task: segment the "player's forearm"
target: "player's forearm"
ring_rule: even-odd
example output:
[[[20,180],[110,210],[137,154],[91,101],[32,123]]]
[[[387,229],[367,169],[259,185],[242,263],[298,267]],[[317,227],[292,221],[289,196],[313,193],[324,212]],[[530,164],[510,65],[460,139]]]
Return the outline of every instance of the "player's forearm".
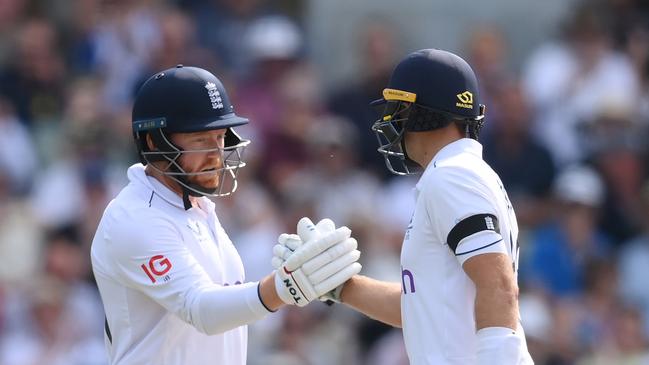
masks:
[[[524,338],[517,334],[518,313],[516,284],[512,283],[502,282],[502,278],[494,281],[494,285],[490,287],[482,287],[477,290],[475,307],[477,332],[477,363],[481,365],[502,364],[502,365],[519,364],[524,346]]]
[[[402,327],[401,314],[401,286],[397,283],[384,282],[360,275],[354,275],[345,285],[341,294],[341,299],[343,303],[368,316],[374,319],[395,327]]]
[[[210,335],[219,334],[238,327],[252,323],[266,316],[269,312],[260,300],[258,283],[246,283],[244,284],[224,287],[218,286],[201,290],[192,302],[190,316],[185,320],[201,332]]]
[[[475,314],[477,330],[489,327],[506,327],[517,331],[518,321],[518,290],[515,283],[501,282],[505,279],[499,279],[495,278],[493,285],[476,288]]]
[[[491,327],[504,327],[516,330],[518,322],[518,288],[509,257],[505,254],[495,253],[490,253],[473,257],[467,260],[463,266],[464,270],[474,283],[476,290],[475,306],[476,330]]]
[[[477,345],[477,364],[484,365],[499,364],[506,365],[520,364],[524,353],[524,339],[518,331],[518,288],[509,257],[501,253],[489,253],[475,256],[467,260],[462,267],[474,283],[476,289],[475,310]]]

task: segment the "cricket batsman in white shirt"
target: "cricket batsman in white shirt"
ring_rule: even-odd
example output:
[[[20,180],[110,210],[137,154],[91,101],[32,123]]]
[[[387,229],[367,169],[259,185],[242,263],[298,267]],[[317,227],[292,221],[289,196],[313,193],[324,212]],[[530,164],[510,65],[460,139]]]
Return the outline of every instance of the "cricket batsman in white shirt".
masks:
[[[482,159],[482,145],[477,141],[484,119],[485,106],[480,104],[477,80],[470,66],[458,56],[441,50],[425,49],[410,54],[397,65],[382,98],[372,104],[383,105],[383,114],[371,127],[379,139],[379,152],[384,156],[388,169],[398,175],[421,173],[415,191],[416,206],[404,238],[401,255],[402,283],[388,283],[357,275],[339,288],[341,302],[375,319],[396,327],[402,327],[409,361],[415,365],[532,365],[519,315],[517,276],[519,247],[516,216],[500,178]],[[303,241],[308,242],[316,235],[331,232],[331,227],[293,236],[275,248],[274,266],[279,267]]]
[[[241,160],[242,150],[251,142],[238,136],[233,128],[249,121],[236,115],[221,82],[205,69],[179,66],[155,74],[145,82],[137,94],[133,109],[133,135],[142,163],[131,166],[128,171],[129,183],[106,208],[92,243],[91,256],[93,270],[106,314],[105,337],[109,363],[113,365],[148,364],[173,365],[206,364],[246,365],[247,339],[247,324],[256,321],[286,304],[303,306],[314,300],[336,299],[342,284],[362,269],[357,262],[360,254],[348,228],[334,229],[331,223],[325,233],[304,241],[278,269],[258,282],[246,282],[241,259],[215,214],[214,205],[207,197],[228,195],[236,189],[236,172],[246,164]],[[296,230],[305,237],[316,228],[308,219],[301,219]],[[288,238],[285,234],[279,240],[282,244]]]

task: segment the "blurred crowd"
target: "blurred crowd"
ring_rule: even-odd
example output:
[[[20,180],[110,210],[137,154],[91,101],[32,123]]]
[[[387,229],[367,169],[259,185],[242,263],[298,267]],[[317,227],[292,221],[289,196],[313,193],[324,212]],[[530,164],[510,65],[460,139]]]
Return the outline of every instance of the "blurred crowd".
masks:
[[[399,251],[414,201],[412,190],[417,177],[391,177],[376,150],[376,140],[369,127],[379,114],[367,104],[379,96],[396,61],[408,51],[400,48],[400,33],[395,26],[379,20],[358,24],[357,60],[365,67],[332,89],[324,89],[325,79],[309,58],[308,35],[300,21],[305,3],[297,1],[231,0],[111,0],[46,1],[0,0],[0,365],[105,365],[102,309],[89,264],[89,245],[105,205],[126,184],[126,168],[137,160],[131,134],[130,110],[137,87],[152,73],[181,63],[206,68],[223,80],[238,113],[252,120],[238,132],[253,141],[245,155],[248,165],[241,172],[239,189],[232,197],[216,199],[220,219],[241,254],[248,280],[257,280],[270,271],[272,248],[280,232],[293,231],[299,217],[328,218],[351,227],[362,251],[363,274],[384,280],[400,281]],[[532,355],[538,365],[649,364],[649,150],[649,4],[642,0],[585,0],[576,4],[555,34],[528,54],[520,70],[512,69],[507,38],[497,25],[483,24],[468,31],[460,53],[477,71],[488,120],[481,136],[485,158],[500,175],[516,209],[521,230],[520,299],[523,322]],[[250,327],[249,364],[338,364],[397,365],[408,364],[400,332],[335,305],[312,304],[304,309],[287,308]]]

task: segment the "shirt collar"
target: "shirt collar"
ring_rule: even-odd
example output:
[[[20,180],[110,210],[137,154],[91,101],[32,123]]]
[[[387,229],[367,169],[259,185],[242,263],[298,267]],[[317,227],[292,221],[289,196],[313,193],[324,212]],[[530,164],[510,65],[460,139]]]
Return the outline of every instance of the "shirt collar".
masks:
[[[152,176],[146,175],[145,170],[145,166],[140,163],[137,163],[128,168],[127,174],[129,181],[144,186],[148,189],[153,191],[157,195],[170,204],[184,210],[184,205],[182,199],[182,197],[170,189],[161,182]],[[209,213],[209,212],[214,210],[214,203],[205,197],[198,198],[198,206],[203,210]]]
[[[468,153],[474,155],[479,158],[482,159],[483,146],[476,140],[469,138],[462,138],[452,142],[441,148],[432,159],[424,171],[416,185],[416,190],[421,190],[421,185],[424,178],[431,170],[435,169],[440,162],[463,153]]]

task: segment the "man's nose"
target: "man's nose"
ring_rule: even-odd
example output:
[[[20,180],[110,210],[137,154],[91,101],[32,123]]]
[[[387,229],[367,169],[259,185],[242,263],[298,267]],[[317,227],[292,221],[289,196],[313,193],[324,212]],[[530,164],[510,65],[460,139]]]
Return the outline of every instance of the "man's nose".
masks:
[[[224,143],[223,138],[219,138],[219,136],[212,136],[209,140],[209,145],[210,153],[217,153],[221,154],[224,147]]]

